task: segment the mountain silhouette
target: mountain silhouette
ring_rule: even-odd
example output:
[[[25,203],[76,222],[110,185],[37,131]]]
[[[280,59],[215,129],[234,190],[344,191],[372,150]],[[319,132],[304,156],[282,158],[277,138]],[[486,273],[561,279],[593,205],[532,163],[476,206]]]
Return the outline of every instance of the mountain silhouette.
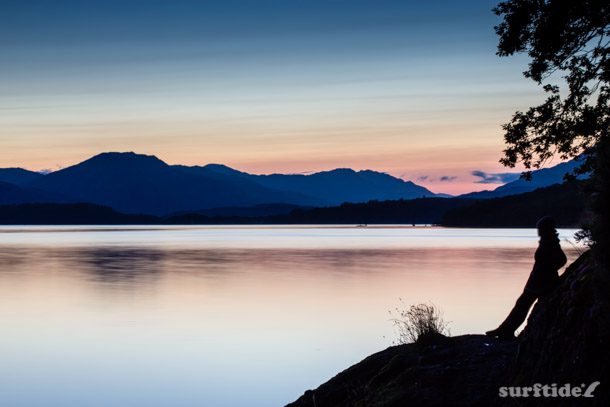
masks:
[[[345,202],[359,203],[374,200],[387,200],[410,199],[425,197],[435,197],[436,195],[427,189],[412,182],[393,177],[384,173],[369,170],[357,171],[345,168],[315,173],[310,175],[296,174],[286,174],[254,175],[240,172],[223,165],[212,164],[201,168],[208,173],[215,173],[252,180],[261,185],[270,188],[294,192],[299,192],[308,196],[314,197],[328,205],[338,205]]]
[[[190,211],[202,211],[219,208],[251,207],[257,205],[329,206],[349,202],[366,202],[370,200],[406,199],[435,196],[432,192],[418,185],[375,171],[356,171],[349,169],[339,169],[307,175],[253,175],[218,164],[199,166],[169,165],[156,157],[128,152],[124,153],[110,152],[97,155],[78,164],[45,175],[21,169],[0,169],[0,181],[4,180],[21,189],[4,187],[4,203],[46,202],[86,202],[107,206],[127,214],[138,213],[160,215]]]
[[[221,164],[198,166],[169,165],[156,157],[128,152],[124,153],[111,152],[99,154],[80,163],[45,175],[19,168],[0,169],[0,204],[27,203],[75,203],[86,202],[110,207],[125,214],[140,214],[165,215],[189,212],[193,213],[235,215],[256,213],[261,214],[286,213],[286,208],[305,207],[336,206],[346,202],[365,203],[369,201],[406,200],[419,198],[446,197],[442,194],[435,194],[422,186],[383,173],[370,170],[357,171],[347,168],[342,168],[310,174],[281,174],[257,175],[239,171]],[[518,194],[562,182],[564,175],[579,165],[577,161],[569,161],[550,168],[534,171],[531,182],[521,179],[502,185],[494,190],[465,194],[461,198],[483,199]],[[258,205],[268,205],[255,209],[246,209]]]
[[[125,213],[165,214],[175,212],[233,205],[248,206],[272,202],[300,203],[315,204],[315,200],[287,192],[274,190],[239,179],[209,177],[187,167],[169,165],[153,156],[130,153],[102,153],[76,165],[49,174],[32,182],[31,186],[43,191],[69,197],[74,202],[87,202],[108,206]]]
[[[11,183],[0,181],[0,205],[30,203],[56,203],[69,202],[70,200],[48,192],[37,190],[33,188],[24,187]]]
[[[20,168],[4,168],[0,170],[0,182],[10,183],[19,186],[26,186],[36,180],[40,178],[44,177],[44,175],[36,172],[30,171]]]
[[[454,227],[530,227],[543,215],[550,213],[561,227],[578,227],[585,209],[585,197],[580,180],[541,188],[531,192],[498,198],[477,200],[460,198],[421,198],[409,200],[371,201],[364,203],[346,203],[336,206],[308,208],[285,204],[265,204],[249,207],[219,208],[193,212],[186,211],[165,216],[125,214],[108,207],[87,203],[40,203],[2,204],[2,183],[0,183],[0,224],[156,224],[365,224],[439,224]]]
[[[548,168],[532,171],[531,176],[531,180],[526,180],[522,178],[516,180],[502,185],[491,191],[483,191],[464,194],[459,196],[460,198],[487,199],[519,194],[536,190],[540,188],[563,183],[565,175],[572,172],[576,168],[580,166],[582,162],[578,160],[573,160],[561,163]],[[587,176],[581,176],[578,178],[584,178]]]

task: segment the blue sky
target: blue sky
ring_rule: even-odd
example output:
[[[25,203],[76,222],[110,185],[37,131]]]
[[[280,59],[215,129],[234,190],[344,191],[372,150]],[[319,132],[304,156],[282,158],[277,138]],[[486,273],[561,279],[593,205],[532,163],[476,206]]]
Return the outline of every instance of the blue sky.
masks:
[[[497,162],[503,149],[501,126],[516,109],[523,109],[541,99],[541,92],[521,75],[526,63],[524,57],[500,58],[495,55],[497,18],[491,11],[494,1],[451,2],[447,1],[413,2],[380,0],[189,1],[8,1],[0,5],[0,167],[19,166],[34,169],[65,167],[102,151],[133,151],[156,155],[170,163],[199,164],[218,162],[251,172],[306,172],[341,167],[370,168],[420,182],[438,192],[454,192],[483,188],[471,171],[504,172]]]

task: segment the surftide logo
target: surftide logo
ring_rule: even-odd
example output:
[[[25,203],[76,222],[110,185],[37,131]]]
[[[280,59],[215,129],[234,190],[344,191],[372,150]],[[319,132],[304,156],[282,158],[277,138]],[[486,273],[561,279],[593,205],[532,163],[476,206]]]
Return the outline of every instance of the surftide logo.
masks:
[[[595,381],[587,386],[586,384],[576,385],[572,385],[568,383],[559,386],[555,383],[549,385],[537,383],[531,386],[518,387],[514,386],[508,386],[500,387],[498,395],[502,398],[526,398],[531,397],[538,398],[542,397],[547,398],[554,398],[558,397],[563,398],[582,398],[590,398],[594,397],[594,392],[601,382]]]

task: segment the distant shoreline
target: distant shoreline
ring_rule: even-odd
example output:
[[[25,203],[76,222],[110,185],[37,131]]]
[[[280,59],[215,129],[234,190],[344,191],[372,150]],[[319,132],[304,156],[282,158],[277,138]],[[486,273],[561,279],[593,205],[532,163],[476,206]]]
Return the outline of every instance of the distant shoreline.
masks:
[[[489,199],[449,198],[420,198],[408,200],[372,201],[364,203],[345,203],[338,206],[316,207],[296,207],[283,204],[270,204],[251,207],[213,208],[195,211],[189,210],[163,216],[147,214],[125,214],[110,207],[89,203],[29,203],[0,205],[0,225],[350,225],[363,228],[369,225],[389,225],[494,228],[531,228],[539,218],[545,215],[553,216],[561,227],[578,227],[585,205],[579,185],[566,183],[552,186],[521,194]]]

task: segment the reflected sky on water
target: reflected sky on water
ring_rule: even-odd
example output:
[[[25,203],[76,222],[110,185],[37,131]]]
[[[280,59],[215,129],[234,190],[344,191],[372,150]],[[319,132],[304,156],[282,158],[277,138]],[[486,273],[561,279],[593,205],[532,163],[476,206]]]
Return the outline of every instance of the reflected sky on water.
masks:
[[[391,345],[396,336],[388,312],[403,303],[433,302],[441,308],[453,334],[480,333],[495,326],[505,316],[522,288],[530,270],[537,239],[534,229],[460,229],[381,227],[152,227],[0,227],[0,317],[4,326],[0,338],[0,405],[46,406],[177,405],[235,406],[246,405],[272,406],[284,404],[370,354]],[[571,260],[581,251],[570,243],[574,230],[561,230],[562,244]]]

